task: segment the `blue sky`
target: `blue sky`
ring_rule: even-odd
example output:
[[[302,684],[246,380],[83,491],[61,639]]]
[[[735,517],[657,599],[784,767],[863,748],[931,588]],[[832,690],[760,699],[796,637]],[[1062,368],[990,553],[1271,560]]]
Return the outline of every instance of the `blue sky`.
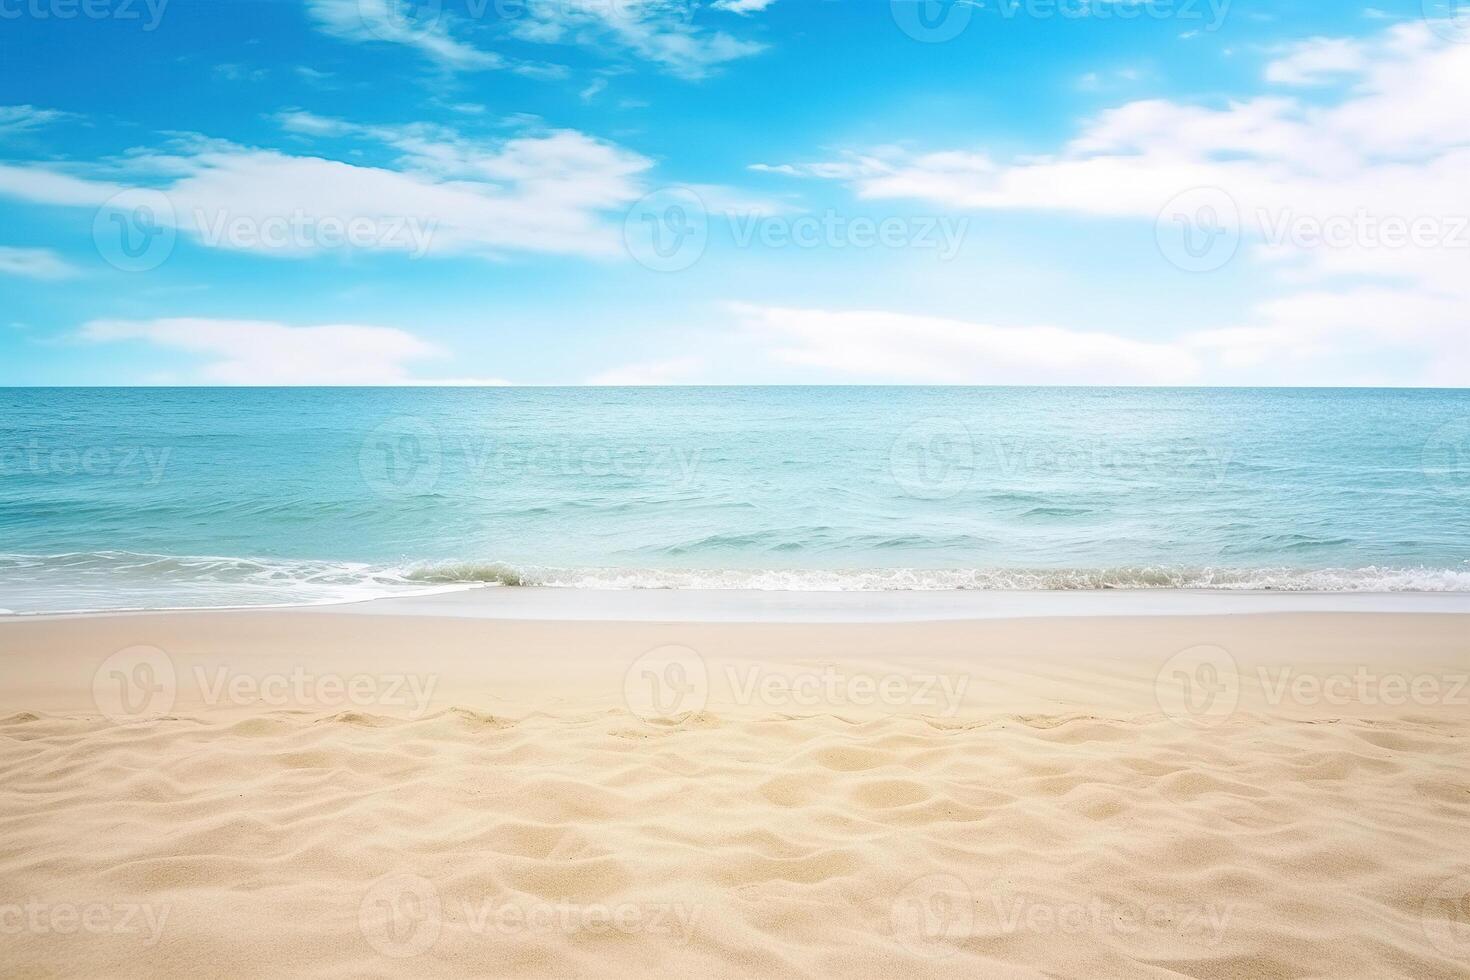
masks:
[[[837,383],[1464,385],[1470,378],[1470,13],[1449,0],[1359,5],[1235,0],[440,0],[0,0],[0,384]]]

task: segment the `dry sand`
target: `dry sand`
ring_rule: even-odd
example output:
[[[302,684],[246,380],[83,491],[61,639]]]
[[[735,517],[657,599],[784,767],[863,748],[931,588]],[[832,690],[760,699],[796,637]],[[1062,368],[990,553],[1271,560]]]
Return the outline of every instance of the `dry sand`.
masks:
[[[835,625],[540,623],[293,611],[0,620],[0,973],[10,976],[692,976],[1465,977],[1470,972],[1470,620],[1458,616],[1323,614]]]

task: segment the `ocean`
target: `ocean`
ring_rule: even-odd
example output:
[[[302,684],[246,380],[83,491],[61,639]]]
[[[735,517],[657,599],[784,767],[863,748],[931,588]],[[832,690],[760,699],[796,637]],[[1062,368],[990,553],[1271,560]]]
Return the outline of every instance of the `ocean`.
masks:
[[[478,586],[844,590],[1224,589],[1309,592],[1470,591],[1470,393],[1464,390],[796,387],[578,388],[204,389],[0,389],[0,609],[11,612],[318,603]]]

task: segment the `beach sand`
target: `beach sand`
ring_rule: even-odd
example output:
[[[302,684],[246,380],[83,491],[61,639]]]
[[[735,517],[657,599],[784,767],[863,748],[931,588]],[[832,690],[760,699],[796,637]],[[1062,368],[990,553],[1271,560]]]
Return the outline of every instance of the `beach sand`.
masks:
[[[0,972],[8,976],[690,976],[1465,977],[1470,972],[1470,619],[1454,615],[1311,613],[840,624],[531,622],[382,613],[356,608],[3,619],[0,625]]]

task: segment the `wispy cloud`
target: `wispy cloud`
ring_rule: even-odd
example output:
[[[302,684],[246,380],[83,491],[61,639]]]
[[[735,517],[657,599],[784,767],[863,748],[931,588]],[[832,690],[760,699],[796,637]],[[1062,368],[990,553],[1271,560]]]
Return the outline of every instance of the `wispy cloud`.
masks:
[[[622,0],[613,4],[603,0],[525,0],[522,15],[511,22],[511,32],[522,41],[549,44],[607,45],[656,64],[672,74],[689,79],[703,78],[720,65],[760,53],[766,48],[763,44],[738,38],[722,30],[711,30],[694,23],[697,4],[688,0]]]
[[[703,358],[690,356],[625,365],[599,373],[588,379],[587,383],[596,386],[650,386],[688,383],[698,377],[707,366]]]
[[[203,361],[192,379],[197,383],[236,385],[473,385],[503,383],[493,379],[425,379],[412,374],[411,365],[446,355],[444,350],[406,331],[388,327],[347,324],[295,326],[269,321],[192,318],[172,318],[145,320],[94,320],[81,327],[80,340],[96,343],[143,342],[159,349],[198,355]]]
[[[437,4],[425,6],[416,17],[409,12],[414,8],[389,0],[306,0],[308,13],[322,31],[341,40],[363,43],[387,43],[405,45],[415,49],[442,67],[459,70],[483,70],[509,67],[509,63],[500,55],[482,50],[455,37],[450,28],[452,20]]]
[[[0,137],[22,133],[65,120],[77,118],[74,114],[53,109],[39,108],[32,105],[0,105]]]
[[[438,66],[452,71],[506,69],[537,77],[560,78],[567,74],[561,66],[518,61],[469,41],[471,25],[527,43],[603,47],[653,63],[670,73],[688,79],[703,78],[720,65],[759,53],[766,46],[695,24],[696,0],[522,0],[504,7],[486,3],[468,5],[469,19],[453,15],[436,3],[416,8],[390,0],[306,0],[312,18],[321,31],[343,40],[358,43],[391,43],[415,48]],[[773,0],[723,0],[720,9],[748,15],[768,7]]]
[[[78,274],[79,270],[50,249],[0,246],[0,273],[42,280],[56,280],[69,278]]]
[[[743,330],[763,345],[769,358],[782,363],[815,368],[840,378],[912,383],[969,384],[1009,383],[1018,384],[1185,384],[1199,373],[1198,357],[1181,345],[1146,342],[1106,333],[1070,330],[1048,326],[1004,326],[876,310],[830,310],[737,305],[732,308]]]
[[[300,155],[215,141],[185,138],[155,151],[130,153],[125,162],[130,175],[163,195],[155,217],[208,246],[296,258],[344,250],[400,251],[415,255],[477,254],[488,256],[532,252],[604,256],[621,254],[621,213],[645,192],[639,177],[653,162],[624,148],[572,130],[534,131],[499,140],[471,140],[438,126],[366,126],[298,112],[283,117],[283,125],[299,135],[370,140],[399,152],[395,166],[369,166],[319,155]],[[116,177],[121,163],[64,171],[54,165],[0,165],[0,194],[34,202],[99,208],[126,188]]]
[[[1314,38],[1291,46],[1280,56],[1267,66],[1265,77],[1268,81],[1288,85],[1311,85],[1362,73],[1369,65],[1368,45],[1356,39],[1330,38]]]
[[[743,15],[750,15],[762,12],[774,4],[777,0],[718,0],[713,4],[713,8]]]

